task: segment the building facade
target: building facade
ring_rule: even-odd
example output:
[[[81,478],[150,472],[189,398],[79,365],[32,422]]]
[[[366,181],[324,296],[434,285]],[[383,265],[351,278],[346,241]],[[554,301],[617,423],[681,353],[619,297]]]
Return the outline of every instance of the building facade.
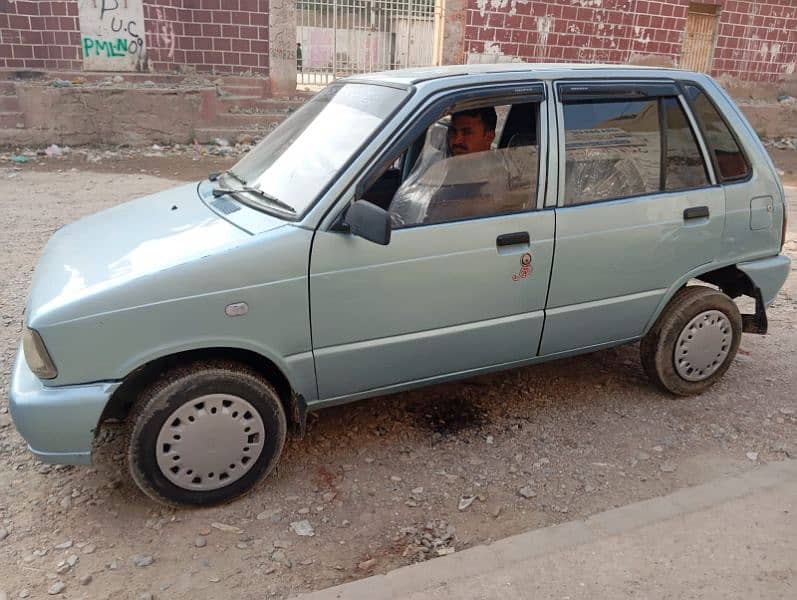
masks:
[[[793,76],[797,62],[797,1],[706,0],[702,2],[641,0],[438,0],[434,6],[436,26],[425,26],[423,38],[396,19],[395,31],[374,26],[385,12],[405,9],[409,15],[432,0],[267,0],[0,0],[0,68],[17,70],[182,72],[189,71],[266,76],[295,85],[297,66],[297,40],[309,45],[311,35],[326,40],[329,47],[344,43],[341,31],[316,32],[317,27],[340,27],[341,17],[309,21],[308,11],[351,11],[370,16],[346,27],[362,30],[345,34],[366,49],[372,46],[393,48],[396,53],[413,43],[413,61],[419,64],[520,61],[551,62],[665,63],[748,81],[776,82]],[[304,47],[305,72],[312,67],[316,49]],[[322,63],[338,63],[341,46],[332,51],[333,60],[325,58]],[[373,36],[394,36],[393,43],[372,41]],[[334,64],[324,81],[340,75]],[[399,54],[391,64],[402,65]]]

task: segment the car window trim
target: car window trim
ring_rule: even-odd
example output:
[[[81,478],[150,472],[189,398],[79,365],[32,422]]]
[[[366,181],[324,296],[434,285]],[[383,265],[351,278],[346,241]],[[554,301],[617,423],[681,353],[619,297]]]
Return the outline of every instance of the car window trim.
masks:
[[[700,186],[695,189],[701,189],[707,187],[712,187],[720,184],[711,155],[710,149],[703,137],[703,133],[699,126],[699,122],[694,114],[692,114],[691,108],[685,96],[681,93],[677,97],[682,110],[686,116],[690,126],[694,138],[697,142],[703,158],[703,163],[708,175],[709,182],[708,186]]]
[[[580,82],[560,82],[557,86],[557,97],[563,103],[573,103],[597,101],[612,99],[619,101],[624,100],[639,100],[678,95],[678,88],[675,80],[621,81],[598,81],[591,80]]]
[[[695,122],[697,123],[701,136],[706,139],[706,144],[716,176],[716,181],[721,185],[733,183],[743,183],[751,180],[754,174],[753,164],[750,160],[733,127],[729,124],[722,111],[718,107],[711,96],[702,85],[695,81],[691,80],[679,80],[677,83],[681,89],[681,93],[686,103],[695,114]],[[698,89],[706,98],[729,132],[744,160],[747,167],[747,172],[744,177],[728,178],[723,178],[714,154],[709,147],[702,122],[698,118],[692,102],[686,92],[686,86],[692,86]]]
[[[477,86],[463,85],[439,91],[428,98],[418,113],[409,117],[398,126],[399,135],[377,150],[372,161],[353,178],[356,183],[340,196],[347,200],[334,203],[321,219],[329,221],[324,230],[333,231],[339,227],[340,221],[351,202],[363,193],[363,188],[367,189],[365,182],[371,180],[390,160],[406,150],[409,144],[426,130],[440,115],[441,111],[459,104],[453,99],[460,98],[466,101],[492,101],[492,99],[505,100],[507,104],[536,103],[540,105],[540,116],[537,123],[538,131],[538,177],[535,204],[533,208],[508,214],[521,214],[542,210],[539,194],[546,184],[547,154],[549,143],[550,132],[546,131],[545,139],[546,157],[543,157],[539,147],[542,142],[542,119],[548,116],[542,114],[542,108],[547,106],[548,97],[544,80],[483,83]],[[501,215],[486,215],[469,220],[488,218]],[[417,224],[423,226],[441,225],[446,223]],[[334,213],[334,218],[329,219],[329,212]]]

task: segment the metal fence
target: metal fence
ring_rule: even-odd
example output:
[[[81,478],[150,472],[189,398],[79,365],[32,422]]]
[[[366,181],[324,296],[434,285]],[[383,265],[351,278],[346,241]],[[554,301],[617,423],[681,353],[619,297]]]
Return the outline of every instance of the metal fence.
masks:
[[[297,58],[297,83],[307,85],[325,85],[337,77],[358,73],[435,64],[440,30],[440,0],[298,0],[297,5],[297,40],[301,58]]]

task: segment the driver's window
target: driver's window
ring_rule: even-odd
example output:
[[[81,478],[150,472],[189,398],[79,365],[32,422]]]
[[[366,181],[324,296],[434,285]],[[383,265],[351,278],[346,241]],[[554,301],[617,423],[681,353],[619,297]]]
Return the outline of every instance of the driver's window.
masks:
[[[405,227],[493,216],[534,209],[536,203],[538,160],[538,127],[539,103],[526,103],[511,105],[488,105],[462,111],[450,111],[434,123],[402,153],[400,181],[396,180],[396,168],[388,169],[365,195],[365,199],[379,204],[390,212],[393,229]]]

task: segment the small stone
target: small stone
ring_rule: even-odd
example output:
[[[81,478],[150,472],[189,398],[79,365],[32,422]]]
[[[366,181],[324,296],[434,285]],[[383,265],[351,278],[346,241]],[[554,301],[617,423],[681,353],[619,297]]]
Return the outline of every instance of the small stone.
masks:
[[[73,544],[73,540],[68,540],[66,541],[61,543],[55,546],[54,547],[55,550],[63,550],[71,548]]]
[[[9,533],[7,529],[0,527],[0,541],[2,541],[8,537]]]
[[[82,576],[79,581],[81,586],[86,586],[90,584],[92,582],[93,578],[91,574],[87,574],[87,575]]]
[[[758,460],[759,453],[757,452],[746,452],[746,457],[750,460],[754,462]]]
[[[61,581],[56,581],[48,590],[48,595],[56,595],[62,593],[66,588],[66,584]]]
[[[287,555],[283,549],[278,549],[272,552],[270,556],[270,560],[274,562],[283,563],[287,562]]]
[[[144,593],[140,593],[137,598],[137,600],[153,600],[153,594],[146,592]]]
[[[784,407],[779,409],[779,412],[783,415],[788,416],[792,416],[796,414],[797,410],[794,409],[796,408],[788,407]]]
[[[218,583],[222,580],[218,577],[214,576],[210,577],[209,577],[208,581],[212,583]]]
[[[411,492],[414,495],[418,495],[423,494],[424,490],[424,488],[422,487],[415,487],[417,488],[413,488]]]
[[[119,569],[120,565],[120,561],[118,559],[114,559],[109,563],[107,564],[107,568],[110,570],[115,570]]]
[[[154,563],[154,558],[150,555],[136,555],[131,558],[137,567],[144,567],[149,566]]]
[[[243,542],[239,542],[236,544],[236,548],[243,550],[248,548],[249,547],[247,543]]]
[[[496,506],[490,513],[493,518],[498,518],[500,515],[502,510],[501,506]]]
[[[70,567],[74,567],[77,564],[78,560],[78,556],[73,554],[74,555],[70,555],[66,560],[66,562]]]
[[[418,505],[417,501],[413,500],[414,499],[410,499],[406,501],[405,500],[405,505],[409,507],[417,507]]]
[[[473,503],[476,500],[475,496],[464,496],[460,498],[458,505],[458,510],[463,511],[467,510]]]
[[[657,445],[653,447],[652,450],[658,453],[662,453],[664,450],[663,446],[659,445]]]
[[[302,536],[314,536],[315,534],[314,530],[312,526],[308,520],[299,521],[290,523],[291,528],[297,535]]]
[[[368,559],[358,564],[358,568],[363,571],[367,571],[372,569],[376,564],[377,563],[376,559]]]
[[[221,531],[229,533],[234,533],[238,534],[243,533],[243,530],[235,526],[228,525],[223,523],[215,522],[210,526]]]
[[[584,491],[587,493],[592,493],[594,492],[596,488],[592,485],[590,484],[586,484],[584,487]]]
[[[59,504],[63,510],[69,510],[72,506],[72,498],[69,496],[65,496],[67,497],[62,498]]]
[[[488,435],[486,438],[486,443],[489,445],[493,445],[494,443],[494,438],[492,435]]]
[[[521,496],[528,499],[536,497],[536,493],[532,488],[531,486],[526,486],[522,488],[517,492],[521,495]]]
[[[338,494],[335,492],[325,492],[322,497],[323,501],[328,502],[332,502]]]
[[[673,463],[668,461],[666,461],[660,465],[660,470],[665,473],[672,473],[676,471],[677,470],[677,466]]]
[[[310,509],[307,507],[303,507],[298,510],[297,513],[301,515],[306,515],[310,513]]]
[[[390,480],[393,482],[401,482],[402,480],[403,479],[399,476],[394,475],[390,477]]]
[[[257,520],[271,520],[271,522],[278,522],[281,518],[280,513],[283,511],[280,509],[272,509],[274,510],[269,510],[259,513],[256,517]],[[274,521],[275,516],[277,519],[277,521]]]
[[[201,548],[206,546],[207,544],[207,540],[202,536],[197,536],[194,543],[196,548]]]
[[[634,457],[639,461],[645,461],[650,459],[651,455],[643,451],[640,451],[636,452]]]
[[[96,544],[92,543],[90,543],[83,547],[82,552],[85,554],[93,554],[96,550]]]
[[[24,599],[24,598],[28,598],[30,595],[30,594],[29,590],[25,589],[24,589],[19,592],[18,597]]]
[[[446,548],[441,548],[437,549],[436,554],[439,556],[444,556],[452,554],[455,552],[455,549],[451,547],[444,547]]]

